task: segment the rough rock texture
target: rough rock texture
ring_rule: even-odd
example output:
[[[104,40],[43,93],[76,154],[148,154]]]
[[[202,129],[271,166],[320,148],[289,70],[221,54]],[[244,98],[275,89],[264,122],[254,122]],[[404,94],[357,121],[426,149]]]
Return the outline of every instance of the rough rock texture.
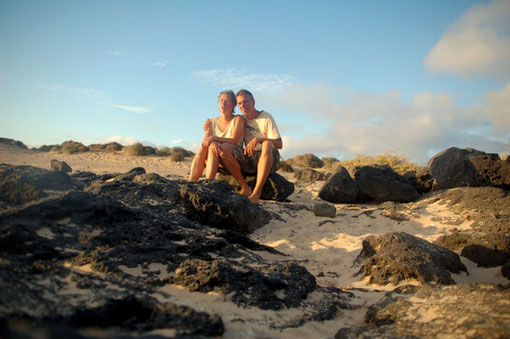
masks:
[[[294,176],[297,181],[306,182],[322,181],[326,179],[326,175],[324,173],[311,169],[303,169],[301,170],[297,170],[294,175]]]
[[[48,191],[63,191],[77,188],[81,188],[80,183],[75,181],[64,172],[54,171],[49,171],[34,167],[28,166],[13,166],[5,164],[0,164],[0,200],[9,205],[9,206],[21,204],[50,195]]]
[[[444,338],[448,337],[471,338],[510,338],[509,316],[510,312],[510,289],[504,289],[494,285],[486,284],[465,284],[461,285],[442,286],[404,287],[388,293],[379,303],[370,307],[365,317],[366,326],[357,328],[342,328],[334,338]]]
[[[177,268],[174,283],[193,291],[209,292],[214,291],[225,295],[233,293],[233,301],[240,305],[249,306],[257,306],[262,309],[280,310],[285,307],[296,307],[317,287],[315,279],[305,268],[293,263],[278,265],[267,264],[259,266],[255,269],[247,265],[234,265],[230,262],[223,260],[204,261],[200,260],[187,260]],[[277,295],[277,291],[283,291],[282,296]]]
[[[104,337],[137,336],[156,329],[171,329],[179,336],[218,336],[224,331],[220,316],[180,305],[172,292],[175,285],[202,292],[215,291],[229,297],[238,305],[274,310],[284,307],[295,308],[300,321],[332,319],[341,307],[348,307],[349,295],[337,289],[317,287],[314,277],[294,261],[274,262],[263,259],[257,252],[279,253],[274,249],[261,245],[238,232],[211,227],[188,217],[209,213],[214,223],[236,225],[227,204],[241,210],[246,198],[234,193],[223,183],[214,182],[197,184],[166,179],[138,168],[125,174],[97,176],[89,173],[80,173],[80,179],[85,188],[51,193],[46,197],[0,211],[0,320],[0,336],[25,337],[19,330],[28,328],[31,333],[49,333],[48,337],[80,337],[82,332],[92,328]],[[32,168],[29,172],[44,179],[51,172]],[[201,195],[207,193],[224,198],[217,204]],[[265,213],[261,209],[249,218],[259,217]],[[315,301],[306,300],[310,292],[316,296]],[[12,173],[28,169],[11,167]],[[300,326],[294,322],[282,326]],[[18,182],[27,178],[18,176]]]
[[[406,173],[404,177],[411,183],[418,193],[423,194],[431,191],[434,185],[435,181],[433,177],[430,173],[427,167],[420,167],[415,168],[417,169]]]
[[[353,203],[359,200],[360,193],[359,188],[356,182],[352,178],[349,173],[344,167],[340,167],[337,173],[335,174],[324,184],[319,193],[319,197],[324,200],[334,203]]]
[[[293,183],[288,181],[284,177],[277,173],[271,173],[268,178],[263,188],[261,199],[263,200],[267,200],[284,201],[293,193],[295,188]],[[222,180],[227,182],[237,191],[241,190],[237,182],[232,176],[218,173],[217,178],[218,180]],[[245,179],[248,185],[253,189],[255,185],[256,181],[256,177],[252,176],[246,176]]]
[[[441,189],[465,186],[494,186],[507,189],[510,189],[510,162],[501,160],[497,154],[490,154],[472,149],[460,149],[452,147],[436,155],[429,160],[428,167],[430,172],[437,182],[437,188]]]
[[[510,260],[508,260],[502,267],[502,271],[501,269],[502,275],[508,279],[510,279]]]
[[[212,181],[208,182],[192,183],[185,184],[181,187],[180,192],[184,202],[188,208],[188,216],[189,218],[216,228],[227,229],[246,234],[253,232],[254,230],[263,226],[269,222],[269,213],[257,205],[251,203],[247,197],[233,193],[233,188],[224,181]]]
[[[60,171],[68,173],[72,172],[72,169],[67,163],[63,161],[59,161],[55,159],[51,160],[51,169],[56,171]]]
[[[433,243],[439,246],[450,249],[454,251],[459,251],[461,255],[478,264],[478,266],[489,267],[501,266],[510,259],[510,236],[499,234],[489,233],[491,234],[481,234],[472,232],[468,233],[466,232],[462,233],[457,232],[440,237]]]
[[[336,215],[336,207],[330,204],[326,203],[315,203],[313,207],[313,211],[315,215],[316,216],[320,216],[334,218]]]
[[[458,255],[452,251],[432,244],[427,241],[403,232],[392,232],[379,236],[369,236],[362,243],[362,249],[355,262],[356,264],[364,261],[359,273],[364,277],[369,277],[369,283],[384,285],[391,283],[395,285],[406,279],[415,279],[422,283],[441,284],[455,284],[454,280],[450,277],[450,273],[468,272]]]
[[[360,191],[372,199],[378,202],[388,201],[405,202],[410,202],[415,200],[420,196],[416,190],[409,182],[406,178],[397,174],[388,166],[381,166],[375,165],[373,166],[362,166],[353,169],[354,178],[359,187]]]

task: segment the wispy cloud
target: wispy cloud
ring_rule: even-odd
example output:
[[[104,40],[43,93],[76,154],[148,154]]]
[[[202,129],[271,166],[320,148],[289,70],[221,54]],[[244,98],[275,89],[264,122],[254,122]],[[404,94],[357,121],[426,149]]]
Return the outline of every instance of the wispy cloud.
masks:
[[[146,107],[131,106],[119,105],[111,104],[110,106],[127,111],[138,113],[142,114],[151,112],[151,109]]]
[[[106,94],[103,91],[91,88],[71,87],[60,84],[35,84],[34,87],[56,93],[67,96],[72,99],[78,101],[93,101],[98,104],[103,104],[106,102],[110,101],[110,97]]]
[[[506,135],[507,140],[510,140],[510,84],[500,90],[494,91],[489,92],[486,96],[487,107],[486,111],[487,115],[492,118],[493,128],[497,136],[505,137]]]
[[[153,63],[152,66],[159,67],[163,67],[167,66],[168,62],[169,61],[157,61]]]
[[[257,92],[269,94],[273,94],[291,85],[295,81],[294,76],[282,74],[266,74],[248,73],[235,69],[229,69],[221,70],[216,69],[212,70],[205,70],[192,72],[190,77],[203,83],[208,83],[221,88],[245,88]]]
[[[172,140],[171,143],[173,145],[175,145],[183,142],[185,140],[183,139],[175,139],[177,140]]]
[[[122,56],[123,54],[123,52],[119,50],[109,50],[107,53],[107,55],[118,56]]]
[[[413,161],[424,164],[436,153],[452,146],[477,148],[489,152],[504,152],[509,135],[498,137],[496,123],[509,125],[508,103],[507,88],[490,94],[487,98],[492,105],[488,111],[485,107],[464,107],[457,105],[451,97],[444,93],[423,92],[415,94],[411,100],[405,100],[400,92],[394,91],[378,93],[360,92],[317,85],[300,85],[287,88],[277,96],[259,98],[259,102],[264,102],[271,105],[280,116],[284,112],[301,112],[307,115],[309,119],[321,121],[326,126],[321,133],[293,133],[289,131],[284,141],[283,155],[289,157],[308,152],[349,158],[359,154],[375,155],[389,151],[406,156]]]
[[[440,40],[432,49],[425,58],[425,63],[428,69],[433,72],[451,72],[461,76],[473,76],[478,75],[482,76],[505,77],[510,75],[510,0],[494,0],[487,4],[479,4],[472,7],[448,29]]]

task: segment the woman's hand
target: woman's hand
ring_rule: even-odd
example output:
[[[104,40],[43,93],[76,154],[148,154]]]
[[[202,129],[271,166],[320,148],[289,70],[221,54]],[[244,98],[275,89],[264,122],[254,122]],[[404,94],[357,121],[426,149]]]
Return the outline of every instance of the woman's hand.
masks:
[[[210,137],[205,137],[202,142],[202,147],[207,148],[209,147],[212,142],[213,138],[212,136],[208,136]]]
[[[218,143],[216,142],[211,142],[209,146],[209,149],[215,157],[219,157],[220,152],[220,148]]]
[[[203,126],[204,131],[207,131],[212,129],[212,123],[211,119],[207,119]]]

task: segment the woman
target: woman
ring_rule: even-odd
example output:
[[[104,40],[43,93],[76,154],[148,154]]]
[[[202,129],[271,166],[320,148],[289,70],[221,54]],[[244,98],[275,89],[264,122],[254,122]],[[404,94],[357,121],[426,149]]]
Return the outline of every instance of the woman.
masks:
[[[220,116],[207,120],[204,125],[205,135],[202,143],[197,153],[192,162],[189,181],[197,181],[203,173],[204,167],[206,167],[206,178],[211,179],[215,178],[218,170],[220,151],[220,145],[226,143],[232,144],[242,148],[245,123],[245,119],[239,115],[234,115],[234,109],[237,103],[235,95],[233,91],[230,90],[221,92],[218,98],[218,104],[221,114]]]

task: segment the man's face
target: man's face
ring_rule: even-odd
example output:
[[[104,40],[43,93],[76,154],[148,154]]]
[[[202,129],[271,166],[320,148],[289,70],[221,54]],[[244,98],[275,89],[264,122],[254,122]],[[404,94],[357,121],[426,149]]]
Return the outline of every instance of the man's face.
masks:
[[[240,95],[236,97],[239,109],[240,109],[243,114],[248,114],[254,110],[254,101],[250,96],[243,94]]]

